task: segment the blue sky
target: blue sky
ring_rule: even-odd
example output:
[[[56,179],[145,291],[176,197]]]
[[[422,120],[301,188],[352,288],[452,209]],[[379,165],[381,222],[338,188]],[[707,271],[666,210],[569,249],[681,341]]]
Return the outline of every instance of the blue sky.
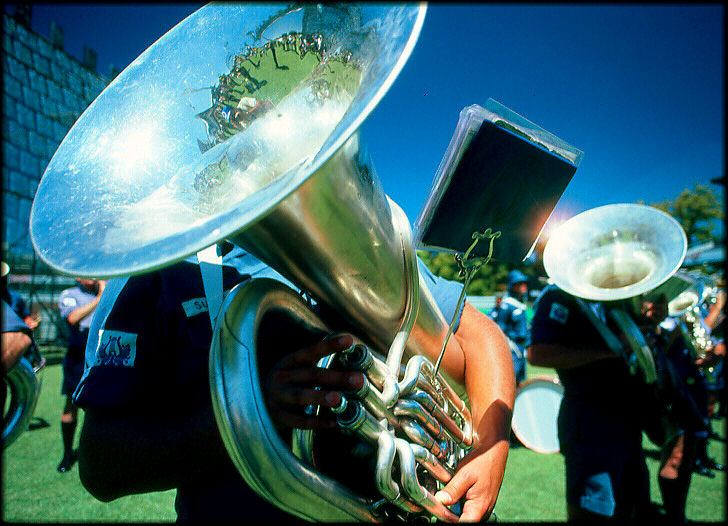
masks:
[[[585,152],[583,161],[551,219],[564,219],[581,211],[610,203],[643,201],[649,204],[675,198],[684,189],[699,183],[708,185],[724,200],[723,189],[709,181],[724,174],[724,7],[720,4],[594,4],[472,4],[430,4],[419,42],[394,85],[360,130],[385,191],[402,206],[412,223],[416,220],[463,107],[494,99]],[[116,5],[35,4],[33,29],[47,36],[51,19],[65,30],[65,50],[80,58],[84,44],[98,51],[99,72],[106,73],[111,62],[121,70],[171,27],[203,4]]]

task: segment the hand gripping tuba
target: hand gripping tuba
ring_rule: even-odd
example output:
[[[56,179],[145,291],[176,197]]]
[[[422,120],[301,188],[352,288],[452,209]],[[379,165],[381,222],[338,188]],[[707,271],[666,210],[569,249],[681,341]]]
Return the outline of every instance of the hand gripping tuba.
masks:
[[[293,291],[268,281],[252,281],[229,294],[216,324],[210,358],[211,386],[216,417],[228,451],[245,480],[266,499],[300,517],[315,521],[382,520],[390,516],[422,513],[452,521],[458,516],[433,499],[433,492],[451,476],[454,465],[474,440],[467,406],[424,356],[437,356],[449,328],[418,272],[407,217],[383,192],[371,162],[359,144],[358,128],[392,84],[414,47],[424,20],[425,5],[345,4],[243,5],[209,4],[176,26],[126,68],[80,117],[48,165],[31,211],[31,238],[41,258],[55,269],[76,276],[121,276],[159,268],[225,238],[247,249],[339,316],[335,326],[313,314]],[[359,336],[356,347],[325,364],[332,367],[367,367],[367,392],[351,393],[338,418],[348,433],[334,438],[301,433],[282,438],[273,426],[260,390],[260,375],[281,354],[333,330],[348,330]],[[357,455],[369,450],[375,468],[361,490],[357,474],[345,481],[334,481],[325,464],[342,464],[340,455],[326,444],[345,445]],[[270,331],[271,320],[289,324],[290,330]],[[294,342],[278,342],[273,336],[297,335]],[[72,217],[65,211],[69,201],[75,205]]]

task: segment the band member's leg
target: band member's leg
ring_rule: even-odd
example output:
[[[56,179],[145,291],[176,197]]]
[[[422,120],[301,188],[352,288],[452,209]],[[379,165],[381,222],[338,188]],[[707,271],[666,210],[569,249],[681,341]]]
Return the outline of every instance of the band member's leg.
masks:
[[[75,454],[73,447],[75,434],[77,424],[78,408],[72,402],[70,396],[67,396],[62,415],[61,416],[61,431],[64,450],[64,454],[62,459],[57,468],[59,472],[64,473],[68,471],[76,461]]]
[[[84,366],[84,362],[83,358],[78,358],[76,352],[68,352],[64,358],[62,366],[63,368],[63,378],[61,390],[61,394],[66,397],[61,417],[61,432],[64,451],[62,459],[57,468],[59,472],[64,473],[70,470],[73,465],[76,461],[76,453],[73,448],[75,433],[77,425],[78,409],[72,401],[72,395],[78,384],[82,375]]]
[[[687,497],[691,479],[695,457],[697,441],[693,435],[683,433],[663,447],[663,454],[658,477],[658,481],[667,518],[671,521],[680,522],[685,522],[685,512]]]

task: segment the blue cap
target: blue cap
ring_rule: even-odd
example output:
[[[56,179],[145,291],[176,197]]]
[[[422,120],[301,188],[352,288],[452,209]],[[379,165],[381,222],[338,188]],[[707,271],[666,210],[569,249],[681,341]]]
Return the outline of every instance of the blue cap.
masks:
[[[521,282],[528,282],[528,277],[518,270],[514,270],[508,273],[507,280],[507,285],[509,289],[515,284]]]

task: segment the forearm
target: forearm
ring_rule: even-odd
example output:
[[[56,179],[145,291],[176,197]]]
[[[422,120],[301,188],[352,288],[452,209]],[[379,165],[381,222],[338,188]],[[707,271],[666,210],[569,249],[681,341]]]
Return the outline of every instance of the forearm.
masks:
[[[92,301],[85,305],[79,307],[75,309],[68,315],[67,320],[72,326],[76,325],[79,323],[94,311],[98,304],[101,296],[96,296]]]
[[[9,371],[19,362],[25,351],[29,348],[32,343],[31,339],[27,334],[20,332],[4,332],[2,335],[2,351],[1,362],[4,374]]]
[[[715,328],[722,319],[723,317],[723,308],[725,304],[725,294],[723,294],[711,307],[708,313],[704,319],[704,322],[711,330]]]
[[[592,348],[575,349],[558,344],[550,344],[538,343],[529,346],[527,360],[531,365],[561,369],[566,369],[583,365],[600,360],[618,358],[615,354],[608,349]]]
[[[463,359],[463,377],[469,399],[475,434],[473,447],[459,463],[455,475],[435,497],[447,506],[463,498],[461,521],[468,522],[479,521],[488,516],[494,508],[504,475],[509,448],[510,427],[515,391],[515,381],[509,346],[504,335],[494,322],[466,303],[456,337]]]
[[[465,372],[464,381],[470,404],[475,431],[479,438],[479,446],[487,450],[500,440],[508,441],[515,393],[515,383],[510,348],[501,330],[488,318],[484,316],[467,303],[461,322],[463,337],[455,333],[465,356]]]
[[[188,482],[214,476],[217,469],[229,460],[216,425],[212,408],[208,407],[188,416],[172,419],[165,416],[164,412],[143,415],[95,410],[86,411],[79,446],[79,475],[84,487],[97,499],[107,502],[125,495],[172,489]]]

